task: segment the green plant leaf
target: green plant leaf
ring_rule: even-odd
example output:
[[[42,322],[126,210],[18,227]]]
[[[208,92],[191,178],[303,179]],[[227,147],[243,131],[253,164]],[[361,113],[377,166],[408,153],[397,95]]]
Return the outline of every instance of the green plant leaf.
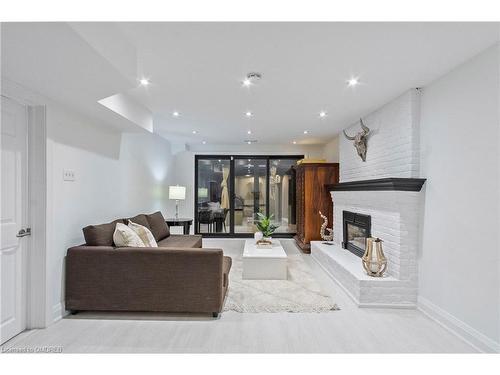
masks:
[[[256,227],[262,232],[264,236],[268,237],[272,235],[276,230],[279,226],[280,225],[273,224],[271,221],[274,216],[272,213],[269,217],[259,212],[257,215],[258,219],[255,223]]]

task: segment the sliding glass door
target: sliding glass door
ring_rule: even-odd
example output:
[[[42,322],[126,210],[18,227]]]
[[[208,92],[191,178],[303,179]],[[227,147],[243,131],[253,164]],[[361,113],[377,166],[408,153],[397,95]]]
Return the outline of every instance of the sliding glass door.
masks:
[[[204,234],[207,233],[229,233],[231,225],[229,212],[230,210],[230,187],[231,161],[229,157],[224,157],[220,156],[216,158],[202,158],[196,160],[196,173],[195,202],[195,226],[196,233]]]
[[[257,218],[257,213],[261,213],[266,214],[268,169],[267,168],[267,158],[234,158],[234,165],[234,233],[253,233],[256,231],[254,223]]]
[[[296,233],[295,216],[295,179],[293,167],[303,155],[291,156],[263,156],[195,155],[195,232],[207,236],[221,236],[250,237],[256,230],[255,223],[258,213],[273,215],[273,222],[279,226],[276,235],[287,236]]]

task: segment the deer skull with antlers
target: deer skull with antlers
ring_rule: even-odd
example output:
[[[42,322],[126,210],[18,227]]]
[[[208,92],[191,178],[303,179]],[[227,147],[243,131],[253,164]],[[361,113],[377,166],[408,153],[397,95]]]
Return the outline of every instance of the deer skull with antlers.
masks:
[[[348,140],[352,140],[355,148],[356,148],[358,154],[361,158],[364,163],[366,161],[367,143],[367,138],[370,132],[370,129],[364,125],[362,119],[360,119],[360,123],[362,131],[357,133],[355,136],[349,136],[344,129],[343,133]]]

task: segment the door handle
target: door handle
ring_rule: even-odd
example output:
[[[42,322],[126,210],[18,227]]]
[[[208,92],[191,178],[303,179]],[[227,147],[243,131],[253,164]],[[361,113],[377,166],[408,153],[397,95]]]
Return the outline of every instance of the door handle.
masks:
[[[17,233],[16,237],[21,238],[21,237],[30,236],[31,234],[31,228],[25,228],[27,229],[23,229],[19,230],[18,235]]]

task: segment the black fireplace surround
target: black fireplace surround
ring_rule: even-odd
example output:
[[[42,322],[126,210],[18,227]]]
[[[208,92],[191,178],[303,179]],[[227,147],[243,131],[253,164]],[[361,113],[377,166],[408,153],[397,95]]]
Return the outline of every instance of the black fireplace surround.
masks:
[[[371,216],[347,211],[343,211],[343,238],[342,247],[348,250],[358,257],[362,257],[365,251],[366,239],[371,236]]]

